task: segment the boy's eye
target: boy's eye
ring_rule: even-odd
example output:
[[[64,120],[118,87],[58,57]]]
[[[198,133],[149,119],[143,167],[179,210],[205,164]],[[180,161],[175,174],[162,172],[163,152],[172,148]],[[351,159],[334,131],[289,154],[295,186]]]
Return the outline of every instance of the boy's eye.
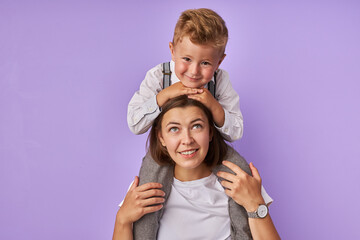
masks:
[[[191,59],[187,57],[184,57],[183,60],[187,61],[191,61]]]
[[[211,63],[209,62],[202,62],[203,65],[208,66],[206,65],[211,65]]]

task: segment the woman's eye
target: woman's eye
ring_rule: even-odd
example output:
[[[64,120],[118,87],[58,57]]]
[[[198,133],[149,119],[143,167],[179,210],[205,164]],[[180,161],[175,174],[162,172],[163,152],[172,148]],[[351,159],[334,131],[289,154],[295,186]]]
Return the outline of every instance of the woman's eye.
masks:
[[[178,128],[176,127],[171,127],[169,130],[169,132],[177,132],[178,130]]]
[[[195,124],[193,127],[193,129],[201,129],[202,127],[202,125],[200,124]]]

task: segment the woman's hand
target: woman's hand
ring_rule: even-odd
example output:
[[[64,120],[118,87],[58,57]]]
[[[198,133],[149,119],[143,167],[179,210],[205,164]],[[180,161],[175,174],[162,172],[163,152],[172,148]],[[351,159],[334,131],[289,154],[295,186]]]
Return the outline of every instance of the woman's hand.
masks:
[[[134,181],[126,195],[122,205],[119,210],[117,216],[118,220],[121,225],[126,225],[131,224],[141,218],[143,215],[160,210],[164,206],[160,203],[163,203],[165,194],[160,188],[163,186],[159,183],[148,183],[138,186],[139,182],[139,178],[136,176]],[[155,204],[159,205],[151,206]]]
[[[256,210],[259,204],[265,204],[261,194],[261,179],[257,169],[256,169],[252,163],[249,164],[253,177],[249,175],[245,172],[238,166],[228,161],[223,161],[223,164],[232,170],[235,174],[224,172],[218,172],[217,175],[225,180],[220,182],[224,188],[225,186],[225,193],[230,197],[237,203],[245,208],[248,212],[252,212]]]

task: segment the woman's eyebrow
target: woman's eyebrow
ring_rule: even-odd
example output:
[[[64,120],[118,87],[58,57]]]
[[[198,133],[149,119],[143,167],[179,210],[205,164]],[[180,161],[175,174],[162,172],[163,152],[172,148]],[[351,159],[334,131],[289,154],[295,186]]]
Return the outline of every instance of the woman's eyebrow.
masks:
[[[192,120],[191,123],[197,122],[198,121],[205,122],[203,119],[199,118]]]
[[[172,125],[180,125],[180,123],[176,122],[168,122],[166,125],[166,126],[174,124]]]

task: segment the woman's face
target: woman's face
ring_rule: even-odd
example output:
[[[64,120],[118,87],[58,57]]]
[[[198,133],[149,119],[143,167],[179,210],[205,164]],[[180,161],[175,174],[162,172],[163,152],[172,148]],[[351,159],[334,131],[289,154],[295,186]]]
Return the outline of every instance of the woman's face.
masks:
[[[178,171],[189,171],[201,173],[203,171],[208,171],[207,167],[203,162],[207,154],[210,140],[211,140],[210,127],[206,115],[200,108],[193,106],[182,108],[173,108],[164,114],[161,124],[161,131],[157,134],[162,145],[167,148],[167,150],[170,156],[175,163],[175,173]]]

